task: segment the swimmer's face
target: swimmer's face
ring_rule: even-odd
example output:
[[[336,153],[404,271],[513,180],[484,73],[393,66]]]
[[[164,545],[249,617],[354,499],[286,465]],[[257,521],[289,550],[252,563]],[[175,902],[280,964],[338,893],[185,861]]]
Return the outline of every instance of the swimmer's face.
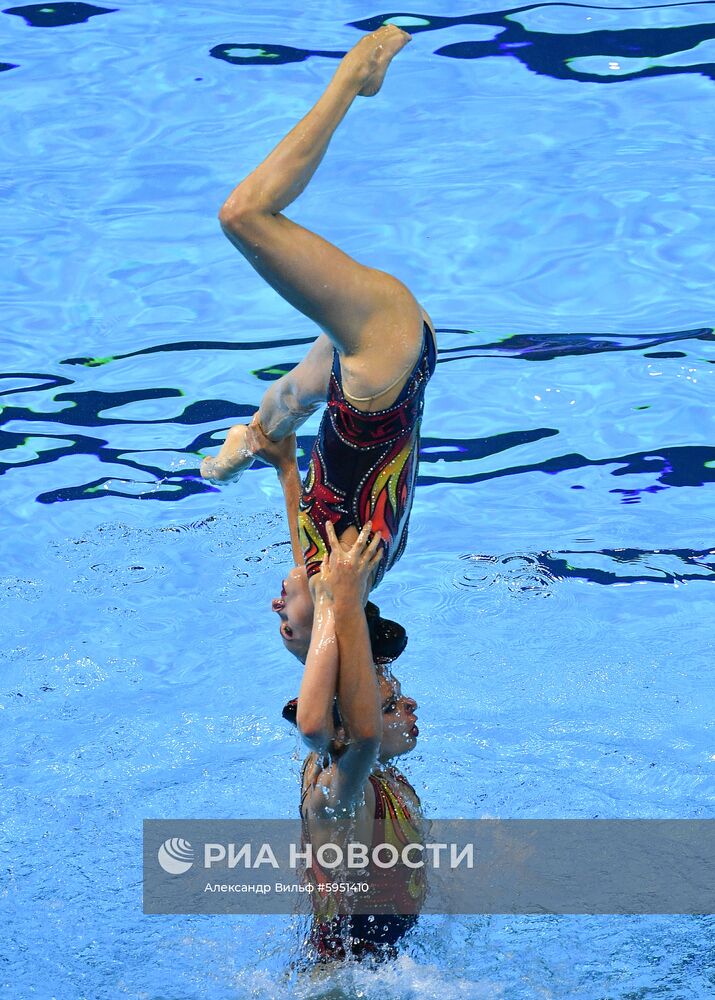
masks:
[[[394,678],[379,676],[379,683],[382,702],[383,732],[379,757],[383,762],[411,751],[416,744],[419,733],[416,723],[415,712],[418,706],[415,700],[402,694],[400,683]]]
[[[309,588],[307,574],[304,566],[295,566],[282,583],[281,593],[280,597],[274,598],[271,603],[272,610],[277,613],[280,619],[280,636],[286,648],[302,662],[305,662],[310,642],[313,618],[313,603]]]

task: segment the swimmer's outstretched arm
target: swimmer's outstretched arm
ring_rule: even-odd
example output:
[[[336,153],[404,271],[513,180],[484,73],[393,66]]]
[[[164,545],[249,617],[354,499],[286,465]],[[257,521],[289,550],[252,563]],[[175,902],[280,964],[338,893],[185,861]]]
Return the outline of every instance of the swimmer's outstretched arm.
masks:
[[[325,754],[335,736],[332,708],[337,686],[339,659],[333,604],[331,598],[320,585],[319,579],[314,598],[315,602],[311,641],[306,660],[298,699],[296,723],[303,739],[314,751]]]
[[[264,394],[254,418],[269,441],[277,443],[290,436],[325,402],[332,361],[333,348],[329,338],[323,334],[317,338],[304,359],[290,372],[271,384]],[[202,477],[213,482],[228,482],[236,477],[258,457],[258,443],[247,436],[248,424],[238,424],[230,428],[225,441],[217,455],[203,458],[200,471]],[[271,458],[263,458],[271,464],[277,465]]]

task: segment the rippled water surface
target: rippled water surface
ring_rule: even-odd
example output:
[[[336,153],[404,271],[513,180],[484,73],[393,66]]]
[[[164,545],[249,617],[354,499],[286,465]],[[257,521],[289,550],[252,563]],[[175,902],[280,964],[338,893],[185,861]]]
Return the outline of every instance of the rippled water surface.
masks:
[[[395,13],[354,2],[228,6],[212,1],[198,5],[56,3],[5,8],[0,15],[3,138],[1,444],[4,558],[0,571],[0,846],[3,862],[0,991],[9,997],[177,999],[307,997],[694,998],[715,996],[711,917],[430,917],[422,920],[399,961],[380,970],[348,966],[323,982],[295,978],[290,971],[302,930],[286,917],[149,917],[141,913],[141,820],[145,817],[294,817],[302,750],[279,713],[300,679],[278,643],[268,604],[291,561],[277,481],[267,468],[252,468],[235,487],[215,490],[198,479],[199,454],[217,446],[228,426],[252,413],[268,383],[299,361],[318,330],[265,286],[221,234],[215,214],[230,190],[310,107],[351,43]],[[440,1],[393,17],[415,35],[375,100],[355,102],[311,186],[287,213],[357,257],[406,281],[435,321],[441,354],[427,397],[421,470],[407,554],[376,593],[383,612],[405,623],[410,637],[399,678],[419,703],[421,740],[404,767],[432,817],[712,817],[715,750],[712,672],[715,303],[712,234],[715,228],[711,110],[715,88],[715,4],[537,4],[515,10]],[[317,425],[315,418],[301,430],[302,468]]]

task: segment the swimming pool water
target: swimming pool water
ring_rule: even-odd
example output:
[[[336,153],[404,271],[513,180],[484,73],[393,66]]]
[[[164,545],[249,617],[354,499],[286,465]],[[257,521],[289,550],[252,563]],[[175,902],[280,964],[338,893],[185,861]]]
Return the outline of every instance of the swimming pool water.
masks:
[[[229,7],[213,3],[102,7],[71,3],[8,8],[0,14],[3,108],[2,375],[3,566],[0,572],[0,847],[2,851],[0,991],[11,998],[435,997],[692,998],[715,996],[711,917],[424,917],[399,961],[380,970],[347,967],[322,984],[293,976],[301,929],[286,917],[149,917],[141,914],[141,820],[146,817],[296,816],[301,747],[279,712],[300,681],[278,642],[268,603],[291,562],[277,484],[270,469],[252,468],[235,487],[215,490],[198,480],[199,453],[216,447],[228,425],[252,413],[269,381],[301,358],[317,330],[267,288],[221,235],[215,213],[230,190],[310,107],[350,44],[397,12],[351,3]],[[436,322],[441,356],[427,395],[421,471],[406,554],[375,595],[384,612],[406,624],[410,643],[398,666],[403,689],[418,698],[421,736],[404,767],[432,817],[711,817],[713,808],[713,533],[713,153],[707,114],[714,90],[713,4],[647,6],[538,4],[520,11],[441,0],[429,9],[398,12],[415,40],[396,61],[378,98],[355,101],[312,185],[287,213],[353,255],[406,281]],[[316,418],[300,432],[304,467]]]

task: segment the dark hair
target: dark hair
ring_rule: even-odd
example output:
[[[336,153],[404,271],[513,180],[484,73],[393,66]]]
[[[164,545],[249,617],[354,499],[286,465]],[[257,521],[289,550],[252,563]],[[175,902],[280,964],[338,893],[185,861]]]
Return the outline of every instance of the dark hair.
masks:
[[[385,664],[390,663],[399,657],[406,647],[408,638],[404,627],[398,623],[382,617],[378,607],[368,600],[365,610],[374,662],[378,664]]]
[[[294,725],[297,725],[297,712],[298,698],[293,698],[285,705],[282,711],[282,717]],[[334,700],[332,708],[333,724],[336,729],[343,725],[337,704],[337,700]]]

